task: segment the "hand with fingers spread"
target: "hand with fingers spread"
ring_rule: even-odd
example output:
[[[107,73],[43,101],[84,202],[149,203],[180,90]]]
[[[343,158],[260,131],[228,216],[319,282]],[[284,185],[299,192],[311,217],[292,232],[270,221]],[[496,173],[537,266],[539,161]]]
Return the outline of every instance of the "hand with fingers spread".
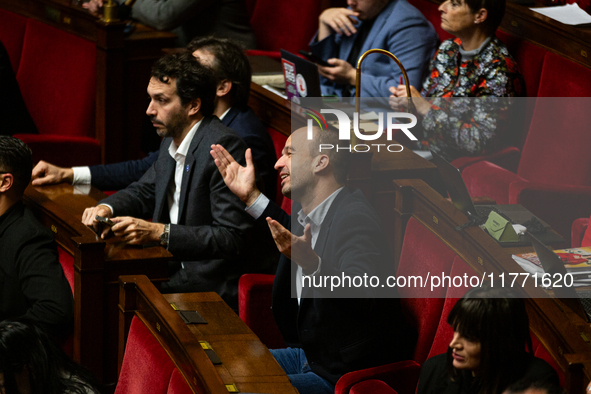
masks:
[[[277,221],[268,217],[266,219],[277,247],[281,253],[301,267],[302,267],[304,274],[312,274],[317,270],[319,262],[319,257],[314,251],[311,245],[312,238],[311,233],[310,224],[307,224],[304,230],[304,234],[301,236],[294,235]]]
[[[32,185],[36,186],[56,184],[63,182],[72,183],[73,179],[73,168],[64,168],[56,166],[42,160],[33,168],[32,175]]]
[[[331,58],[326,61],[332,66],[326,67],[322,66],[318,66],[318,70],[321,76],[322,76],[333,82],[340,84],[344,84],[355,85],[356,81],[356,69],[349,63],[347,61],[336,58]]]
[[[219,145],[212,145],[210,153],[214,159],[216,165],[229,189],[242,201],[248,206],[252,205],[261,193],[256,186],[255,169],[253,162],[251,148],[247,149],[245,153],[246,167],[240,165],[225,148]]]
[[[318,41],[322,40],[334,32],[341,35],[351,36],[357,32],[356,26],[359,22],[353,18],[359,16],[359,13],[347,8],[338,7],[336,8],[329,8],[323,11],[319,17]]]
[[[105,239],[111,228],[107,226],[103,226],[102,223],[96,220],[96,215],[101,216],[107,218],[112,218],[112,211],[108,206],[104,205],[98,205],[98,206],[87,208],[84,212],[82,216],[82,223],[89,227],[95,231],[95,233],[100,234],[101,238]]]
[[[144,220],[131,217],[116,217],[111,219],[115,224],[111,228],[115,236],[119,237],[128,244],[137,245],[141,245],[150,242],[158,242],[160,239],[160,235],[163,233],[165,225],[161,223],[156,223],[148,222]]]

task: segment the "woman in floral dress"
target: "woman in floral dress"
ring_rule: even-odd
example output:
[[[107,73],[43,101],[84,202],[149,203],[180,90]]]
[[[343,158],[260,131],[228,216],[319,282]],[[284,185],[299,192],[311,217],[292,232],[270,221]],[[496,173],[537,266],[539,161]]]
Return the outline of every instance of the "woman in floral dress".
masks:
[[[506,116],[511,100],[501,98],[525,96],[525,86],[517,65],[505,46],[494,34],[505,12],[505,0],[447,0],[439,7],[442,29],[457,37],[452,40],[447,40],[442,43],[431,62],[430,73],[420,93],[411,85],[411,94],[418,113],[422,116],[423,137],[420,143],[420,149],[432,149],[450,160],[463,156],[474,156],[493,153],[506,145],[507,138],[503,134],[506,128],[502,123]],[[396,109],[406,104],[406,90],[404,84],[391,88],[390,106]]]

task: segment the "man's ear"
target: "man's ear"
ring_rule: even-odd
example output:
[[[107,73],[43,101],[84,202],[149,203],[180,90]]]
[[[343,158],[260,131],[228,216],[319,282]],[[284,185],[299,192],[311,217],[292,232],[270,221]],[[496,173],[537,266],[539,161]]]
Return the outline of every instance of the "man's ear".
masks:
[[[201,108],[201,99],[199,98],[197,98],[193,100],[187,105],[189,105],[188,110],[188,115],[191,116],[196,115],[199,111]]]
[[[216,96],[218,97],[222,97],[226,95],[231,91],[233,84],[230,80],[224,80],[218,84],[216,91]]]
[[[4,193],[11,189],[14,183],[14,178],[12,174],[11,173],[7,173],[5,174],[0,174],[0,192]]]
[[[330,160],[328,156],[326,155],[318,155],[314,160],[314,167],[313,169],[314,173],[318,173],[324,170],[329,166]]]

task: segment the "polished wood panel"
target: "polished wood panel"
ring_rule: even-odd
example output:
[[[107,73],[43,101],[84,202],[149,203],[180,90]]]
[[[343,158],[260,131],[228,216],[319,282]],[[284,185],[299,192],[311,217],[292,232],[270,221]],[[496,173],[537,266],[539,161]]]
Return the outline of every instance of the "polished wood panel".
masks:
[[[393,182],[396,188],[395,211],[400,223],[395,236],[401,239],[396,243],[401,245],[405,224],[409,217],[413,217],[431,231],[473,268],[478,275],[500,274],[510,272],[524,272],[513,260],[510,254],[480,228],[470,227],[458,232],[454,229],[467,221],[466,216],[454,207],[452,203],[442,197],[421,180],[397,180]],[[519,286],[517,290],[525,292],[527,297],[526,302],[531,329],[541,341],[566,374],[565,390],[570,393],[582,393],[591,375],[591,349],[583,338],[590,338],[591,328],[586,324],[567,307],[564,302],[549,297],[547,293],[539,287],[535,287],[532,280],[528,280],[524,287]]]
[[[157,283],[167,280],[167,262],[173,257],[168,251],[159,246],[148,248],[126,246],[115,238],[103,241],[90,229],[80,222],[84,208],[93,206],[106,195],[93,188],[87,193],[81,188],[65,184],[60,185],[37,187],[29,186],[25,192],[24,200],[26,205],[33,210],[40,221],[54,232],[57,244],[74,257],[75,280],[74,285],[75,312],[74,341],[74,359],[91,370],[98,378],[107,383],[115,381],[117,374],[116,368],[118,333],[118,316],[117,311],[118,289],[118,276],[129,274],[144,274]]]
[[[190,293],[161,295],[145,276],[121,276],[120,281],[120,338],[119,363],[121,367],[129,325],[134,315],[142,320],[167,351],[191,387],[195,392],[218,393],[228,392],[224,386],[234,384],[240,392],[261,393],[293,394],[297,393],[282,369],[259,339],[216,293]],[[208,323],[186,325],[172,307],[171,302],[181,310],[196,310]],[[214,366],[208,359],[198,341],[207,341],[222,363]]]

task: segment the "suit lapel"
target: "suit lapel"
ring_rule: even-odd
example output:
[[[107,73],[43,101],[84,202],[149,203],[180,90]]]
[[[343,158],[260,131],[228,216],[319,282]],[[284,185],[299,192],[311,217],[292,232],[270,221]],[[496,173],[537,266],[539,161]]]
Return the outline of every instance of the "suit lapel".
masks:
[[[155,183],[155,214],[154,221],[165,223],[170,223],[169,212],[164,212],[165,210],[169,210],[167,198],[167,192],[172,181],[174,184],[174,176],[176,161],[168,154],[168,149],[173,139],[169,139],[168,144],[163,144],[162,147],[166,146],[164,154],[160,155],[157,164],[158,168],[157,175],[159,179],[168,180],[164,182],[158,182],[158,178]]]
[[[388,3],[384,10],[377,16],[371,29],[365,41],[362,46],[360,53],[360,55],[371,49],[372,43],[374,43],[376,37],[381,31],[389,17],[392,13],[392,10],[395,5],[397,1],[395,0]]]
[[[179,202],[178,224],[182,224],[181,220],[184,214],[184,210],[186,206],[186,200],[188,193],[189,180],[192,179],[192,176],[195,170],[196,159],[195,154],[211,121],[211,117],[207,117],[203,119],[192,140],[186,157],[183,172]]]
[[[315,245],[314,250],[319,257],[323,258],[324,252],[328,238],[330,233],[333,220],[339,207],[341,203],[351,192],[346,186],[338,194],[335,198],[328,211],[321,225],[320,231]],[[304,305],[304,300],[308,292],[312,290],[309,288],[302,288],[302,299],[300,305]]]

